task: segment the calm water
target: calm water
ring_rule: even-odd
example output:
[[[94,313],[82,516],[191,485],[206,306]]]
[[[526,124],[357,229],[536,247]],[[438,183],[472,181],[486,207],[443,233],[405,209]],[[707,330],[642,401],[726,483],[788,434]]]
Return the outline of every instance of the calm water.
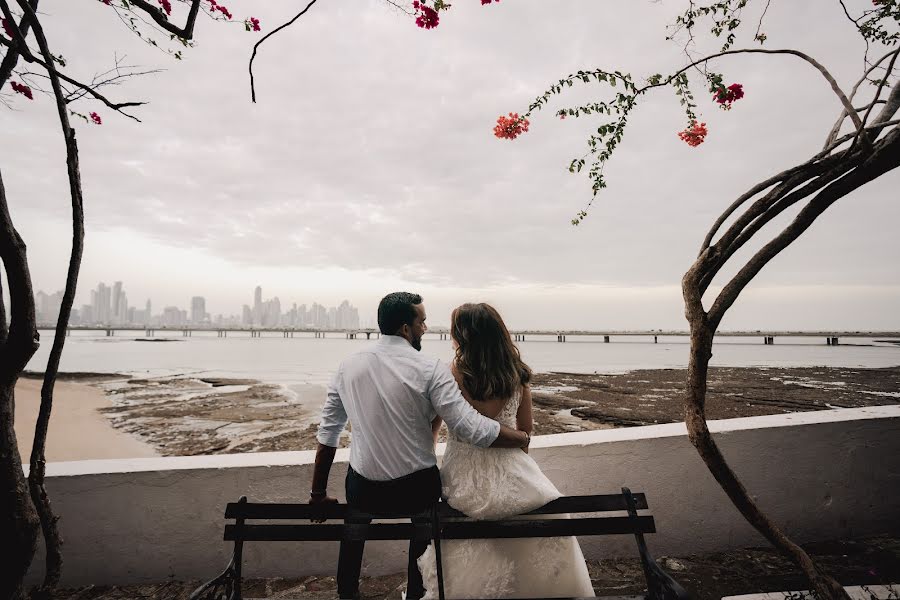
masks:
[[[116,337],[107,337],[102,333],[76,331],[68,338],[61,364],[61,371],[117,372],[143,376],[186,374],[252,378],[288,386],[300,384],[324,385],[342,358],[374,340],[347,340],[335,333],[332,338],[316,339],[310,333],[286,340],[277,332],[261,338],[251,338],[245,333],[231,333],[228,338],[218,338],[215,333],[194,333],[193,337],[184,338],[177,331],[169,342],[135,342],[144,332],[118,332]],[[651,338],[631,337],[612,338],[611,344],[597,338],[569,336],[567,343],[558,343],[555,336],[530,337],[518,344],[525,360],[538,372],[554,371],[611,373],[646,368],[677,368],[687,366],[689,344],[687,337],[661,337],[656,345]],[[763,345],[761,336],[750,338],[720,337],[714,347],[713,366],[809,366],[880,367],[900,365],[900,346],[879,342],[872,338],[842,338],[839,347],[826,346],[824,336],[804,338],[776,338],[774,346]],[[446,360],[452,355],[451,343],[428,333],[423,341],[423,351]],[[41,348],[29,364],[30,370],[43,371],[51,345],[53,332],[43,330]],[[155,339],[164,339],[159,330]]]

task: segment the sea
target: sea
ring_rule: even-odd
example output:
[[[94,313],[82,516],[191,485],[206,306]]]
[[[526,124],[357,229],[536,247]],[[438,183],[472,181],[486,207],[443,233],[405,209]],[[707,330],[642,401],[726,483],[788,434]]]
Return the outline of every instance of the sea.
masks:
[[[336,332],[323,338],[298,333],[292,338],[284,338],[280,332],[263,333],[261,337],[250,337],[249,332],[232,332],[222,339],[214,332],[193,332],[192,337],[182,337],[181,331],[169,332],[157,330],[154,338],[145,338],[142,331],[118,331],[114,337],[107,337],[104,331],[72,331],[66,342],[60,366],[60,372],[118,373],[142,378],[175,376],[249,378],[290,388],[305,385],[326,385],[342,358],[370,344],[377,343],[377,339],[349,339]],[[659,336],[656,344],[651,336],[612,336],[608,344],[600,337],[570,335],[564,343],[558,342],[555,334],[530,336],[517,344],[524,360],[537,372],[618,373],[641,369],[685,368],[688,360],[689,340],[686,336]],[[751,337],[717,337],[713,350],[711,365],[737,367],[806,367],[821,366],[871,368],[900,365],[900,338],[843,337],[837,346],[826,345],[825,335],[805,337],[776,337],[771,345],[764,344],[762,334]],[[451,342],[428,332],[423,339],[422,352],[446,360],[453,356]],[[45,369],[54,331],[41,331],[41,346],[28,365],[29,370],[41,372]]]

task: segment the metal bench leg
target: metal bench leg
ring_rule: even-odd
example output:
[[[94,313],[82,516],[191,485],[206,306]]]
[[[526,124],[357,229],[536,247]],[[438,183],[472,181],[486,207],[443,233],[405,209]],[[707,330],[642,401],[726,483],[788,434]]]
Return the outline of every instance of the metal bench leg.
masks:
[[[445,600],[445,593],[443,576],[440,531],[440,525],[438,511],[438,504],[435,503],[432,510],[432,540],[434,545],[435,551],[436,568],[438,583],[439,600]]]
[[[241,581],[242,551],[243,541],[237,540],[235,545],[232,557],[226,569],[217,577],[198,588],[190,595],[190,600],[241,600]],[[244,518],[237,518],[235,524],[239,527],[243,526]],[[248,502],[246,496],[242,496],[238,502],[244,503]]]
[[[658,565],[649,553],[643,534],[637,532],[635,536],[647,584],[647,600],[690,600],[690,594]],[[638,517],[633,495],[628,487],[623,487],[622,492],[628,507],[629,516]]]

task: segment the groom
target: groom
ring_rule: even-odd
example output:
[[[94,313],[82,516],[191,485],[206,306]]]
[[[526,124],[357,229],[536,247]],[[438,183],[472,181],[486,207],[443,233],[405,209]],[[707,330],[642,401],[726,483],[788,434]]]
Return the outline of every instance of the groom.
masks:
[[[341,433],[349,419],[352,429],[350,463],[345,480],[347,505],[358,511],[385,516],[426,511],[441,497],[441,482],[436,463],[431,422],[439,415],[454,435],[471,444],[482,447],[526,448],[531,440],[527,433],[506,427],[478,413],[463,397],[448,367],[439,360],[421,354],[421,338],[427,329],[425,312],[420,295],[396,291],[384,297],[378,306],[378,322],[382,338],[342,361],[329,387],[317,436],[319,442],[310,496],[310,505],[338,502],[327,495],[327,481]],[[339,599],[357,599],[364,541],[345,541],[341,543],[337,577]],[[425,592],[416,560],[427,548],[427,542],[410,540],[409,552],[407,600],[418,600]]]

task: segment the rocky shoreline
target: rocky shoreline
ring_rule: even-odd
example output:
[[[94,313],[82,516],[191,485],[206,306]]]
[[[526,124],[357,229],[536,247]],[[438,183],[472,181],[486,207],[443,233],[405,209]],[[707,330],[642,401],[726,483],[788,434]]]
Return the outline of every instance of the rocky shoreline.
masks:
[[[100,410],[115,428],[129,433],[152,445],[161,456],[178,456],[315,449],[319,407],[324,397],[324,387],[311,385],[291,389],[250,379],[179,376],[140,378],[112,374],[80,373],[63,375],[59,378],[103,388],[112,404]],[[618,374],[537,373],[532,383],[535,429],[537,435],[678,422],[682,420],[682,399],[685,377],[685,369],[651,369]],[[718,419],[900,403],[900,366],[878,369],[816,367],[800,368],[710,368],[707,413],[709,419]],[[345,434],[341,446],[347,446],[350,437]]]

